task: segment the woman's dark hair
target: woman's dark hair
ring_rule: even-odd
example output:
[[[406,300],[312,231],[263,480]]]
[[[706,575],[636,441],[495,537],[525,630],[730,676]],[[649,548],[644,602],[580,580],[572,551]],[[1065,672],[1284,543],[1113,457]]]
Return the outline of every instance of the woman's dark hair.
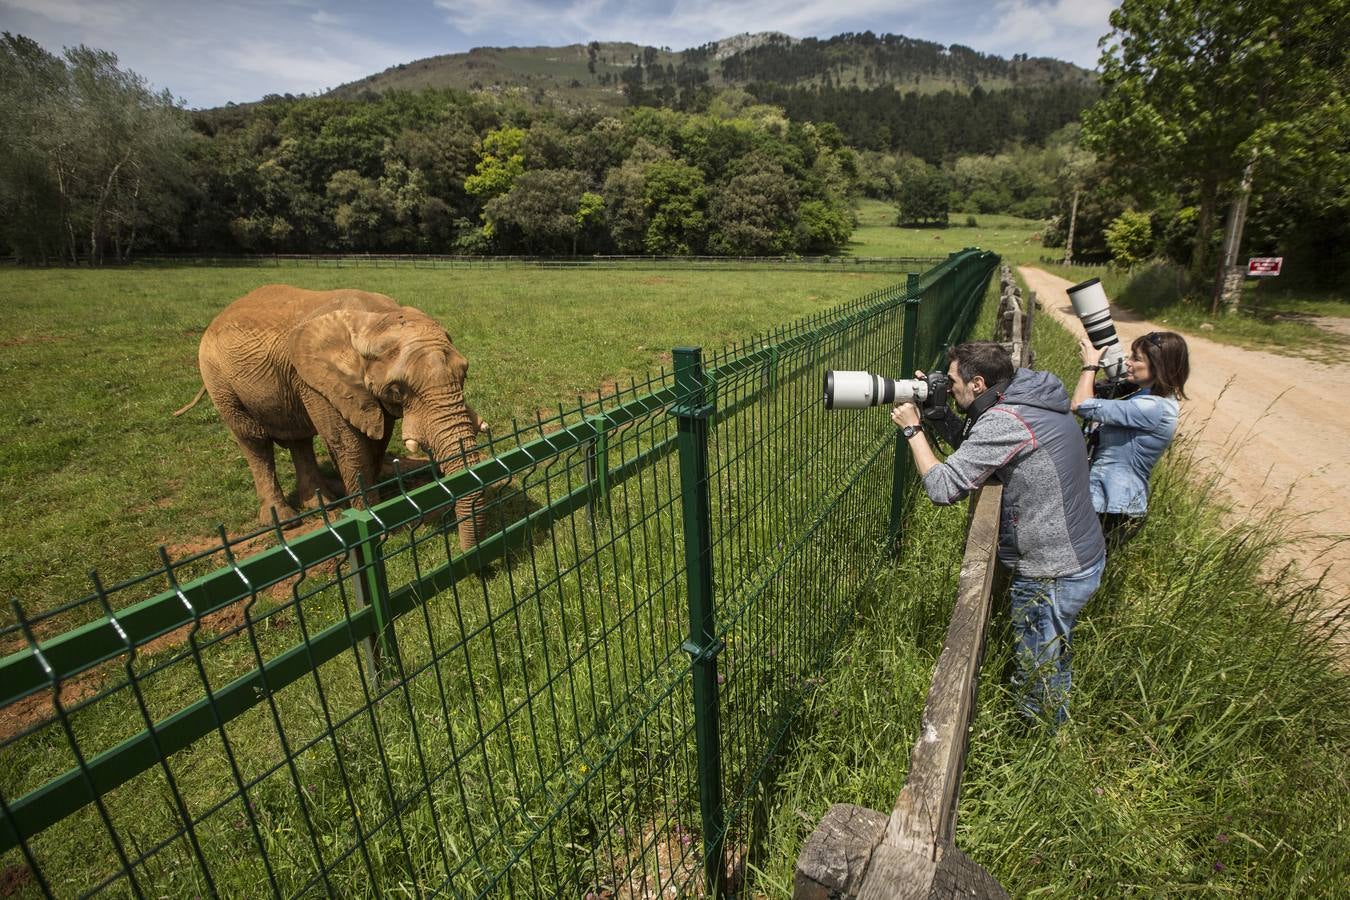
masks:
[[[986,386],[990,387],[999,382],[1010,380],[1014,374],[1014,368],[1008,351],[1000,343],[984,341],[965,342],[947,349],[948,362],[955,361],[962,380],[968,382],[978,375],[983,376]]]
[[[1135,340],[1131,346],[1131,351],[1147,359],[1154,383],[1152,389],[1154,393],[1161,396],[1187,399],[1184,391],[1185,383],[1189,375],[1188,347],[1183,337],[1176,333],[1163,331],[1149,333]]]

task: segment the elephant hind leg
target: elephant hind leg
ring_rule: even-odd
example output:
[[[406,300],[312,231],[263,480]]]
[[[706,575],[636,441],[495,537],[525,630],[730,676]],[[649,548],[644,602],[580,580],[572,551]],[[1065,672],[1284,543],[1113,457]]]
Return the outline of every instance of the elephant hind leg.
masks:
[[[270,439],[241,435],[236,433],[235,437],[243,452],[252,474],[260,503],[259,520],[265,524],[271,523],[273,508],[281,521],[294,518],[300,513],[287,501],[277,478],[273,445]]]
[[[241,449],[251,473],[260,505],[259,520],[265,524],[271,523],[273,508],[280,520],[292,519],[299,514],[286,499],[277,477],[273,443],[266,431],[243,406],[233,391],[213,378],[214,372],[204,366],[203,373],[212,401]]]
[[[279,441],[282,446],[289,450],[297,473],[298,493],[297,501],[301,506],[309,507],[315,505],[315,494],[321,492],[325,500],[330,502],[344,496],[345,492],[341,480],[327,477],[322,473],[315,455],[312,437],[297,440]]]

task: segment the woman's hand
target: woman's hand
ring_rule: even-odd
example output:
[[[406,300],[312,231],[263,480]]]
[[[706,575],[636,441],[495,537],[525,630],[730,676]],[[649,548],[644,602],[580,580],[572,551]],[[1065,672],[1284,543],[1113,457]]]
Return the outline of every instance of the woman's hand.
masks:
[[[1107,348],[1096,349],[1088,339],[1085,337],[1079,340],[1080,355],[1084,366],[1092,366],[1099,365],[1101,359],[1105,353]]]

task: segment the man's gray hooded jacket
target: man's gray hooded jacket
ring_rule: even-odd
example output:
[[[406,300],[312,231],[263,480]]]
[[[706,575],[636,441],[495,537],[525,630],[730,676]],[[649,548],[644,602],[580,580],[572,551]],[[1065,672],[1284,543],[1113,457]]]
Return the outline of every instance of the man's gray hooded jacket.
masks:
[[[1048,372],[1018,369],[1000,400],[979,416],[961,447],[923,476],[924,487],[934,503],[941,505],[955,503],[993,477],[1003,485],[998,559],[1020,576],[1049,578],[1075,574],[1097,562],[1106,552],[1099,521],[1091,502],[1088,461],[1081,430],[1070,412],[1069,398],[1060,380]]]

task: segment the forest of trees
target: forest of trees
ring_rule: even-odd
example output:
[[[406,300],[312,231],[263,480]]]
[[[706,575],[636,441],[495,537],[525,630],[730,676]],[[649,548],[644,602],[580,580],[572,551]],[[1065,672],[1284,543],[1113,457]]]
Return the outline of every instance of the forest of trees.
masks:
[[[782,107],[790,119],[833,123],[852,147],[906,153],[935,164],[962,154],[992,154],[1017,144],[1042,145],[1052,133],[1078,118],[1099,94],[1094,86],[1063,84],[1057,86],[987,91],[977,87],[965,94],[945,90],[934,94],[900,93],[889,86],[863,90],[855,87],[814,88],[758,83],[747,88],[759,101]]]
[[[1201,287],[1241,251],[1300,256],[1300,269],[1333,281],[1350,276],[1350,106],[1345,45],[1350,43],[1350,0],[1330,0],[1311,11],[1290,0],[1272,0],[1274,12],[1221,0],[1122,0],[1102,62],[1101,84],[1069,64],[1018,55],[1009,60],[893,35],[851,34],[823,40],[765,36],[721,60],[716,43],[675,54],[642,47],[619,77],[629,105],[621,111],[586,109],[529,93],[435,89],[341,97],[271,96],[260,103],[189,112],[102,51],[79,46],[54,56],[27,38],[6,33],[0,41],[0,252],[27,263],[123,261],[142,253],[389,251],[482,254],[735,254],[836,253],[848,243],[857,195],[894,202],[899,223],[945,226],[947,213],[1005,213],[1047,220],[1043,240],[1076,261],[1167,257],[1187,266]],[[974,87],[923,92],[898,86],[930,76]],[[720,66],[720,78],[744,85],[714,88],[708,72]],[[601,44],[587,47],[593,74]]]
[[[6,34],[0,45],[0,78],[9,115],[4,124],[4,145],[15,149],[0,162],[0,208],[8,251],[23,262],[124,259],[133,251],[238,252],[369,250],[481,253],[773,254],[834,252],[846,242],[854,226],[851,196],[856,180],[856,157],[833,126],[794,122],[743,95],[718,100],[704,114],[640,107],[615,115],[530,107],[521,102],[445,90],[390,94],[372,99],[270,98],[261,103],[188,113],[116,67],[116,57],[80,47],[56,58],[25,38]]]
[[[1350,281],[1350,55],[1350,0],[1330,0],[1309,6],[1292,0],[1272,0],[1259,6],[1225,0],[1125,0],[1110,18],[1113,33],[1104,39],[1102,100],[1085,111],[1078,160],[1066,168],[1054,222],[1045,239],[1076,259],[1166,257],[1189,270],[1188,292],[1218,309],[1221,297],[1231,308],[1237,305],[1245,256],[1284,255],[1292,276],[1311,283],[1342,286]],[[1236,270],[1238,277],[1224,288],[1225,276]]]

